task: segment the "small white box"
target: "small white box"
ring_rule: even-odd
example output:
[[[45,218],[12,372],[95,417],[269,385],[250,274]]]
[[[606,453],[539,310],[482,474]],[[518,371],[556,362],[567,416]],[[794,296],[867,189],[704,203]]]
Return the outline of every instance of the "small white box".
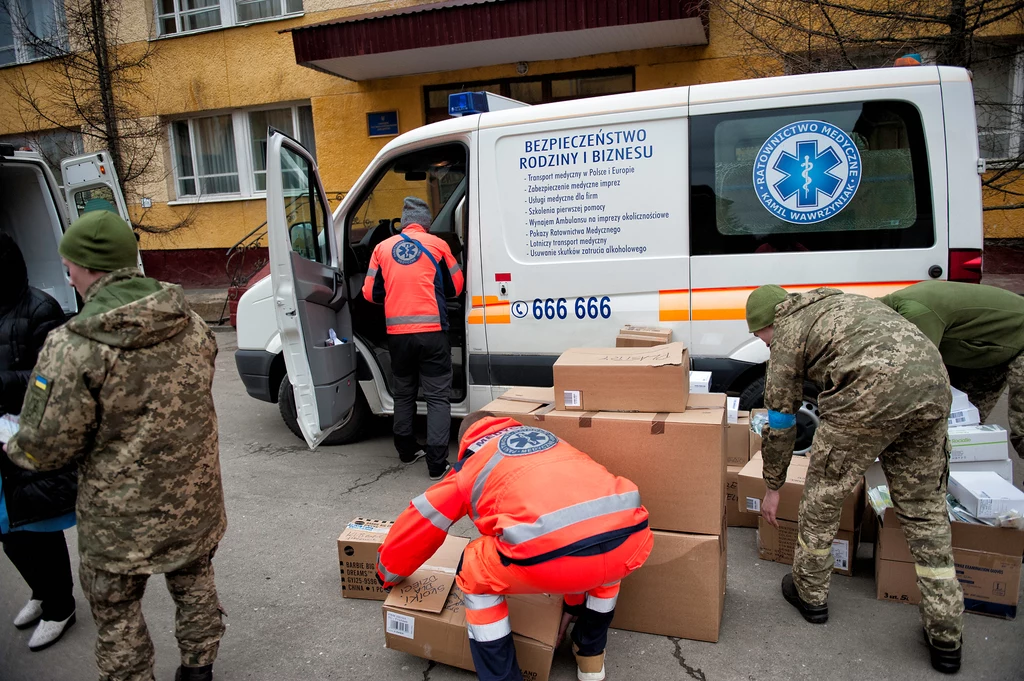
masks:
[[[955,462],[978,461],[1000,461],[1008,458],[1008,443],[1007,432],[998,425],[975,425],[950,428],[948,430],[948,437],[951,448],[950,461]]]
[[[1013,481],[1013,468],[1011,459],[1007,458],[999,461],[982,461],[950,462],[950,472],[977,472],[990,471],[995,473],[1004,479],[1012,483]]]
[[[949,478],[949,491],[967,510],[973,516],[980,519],[991,519],[1013,510],[1024,515],[1024,493],[994,472],[951,472]]]
[[[967,408],[950,412],[948,419],[948,427],[972,426],[980,424],[980,413],[978,409],[972,405]]]
[[[951,412],[966,410],[975,406],[970,401],[968,396],[965,392],[961,391],[956,388],[951,386],[952,401]]]
[[[712,372],[708,371],[689,371],[689,393],[709,393],[710,389]]]
[[[738,423],[739,402],[741,398],[735,397],[727,397],[727,423],[734,424]]]

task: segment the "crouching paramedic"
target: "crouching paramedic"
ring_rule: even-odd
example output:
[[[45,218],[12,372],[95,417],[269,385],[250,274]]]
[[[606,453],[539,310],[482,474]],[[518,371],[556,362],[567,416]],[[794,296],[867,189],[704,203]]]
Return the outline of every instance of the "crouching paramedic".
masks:
[[[458,462],[451,473],[411,502],[389,533],[378,555],[378,580],[388,589],[416,570],[441,546],[451,525],[468,514],[483,536],[467,545],[457,572],[456,584],[464,592],[471,653],[479,678],[484,681],[520,681],[522,677],[516,658],[505,594],[566,593],[561,633],[565,632],[571,618],[578,618],[571,634],[578,667],[578,678],[584,681],[604,680],[604,652],[621,579],[642,565],[653,547],[653,535],[635,483],[612,474],[584,454],[545,430],[477,411],[465,418],[460,430]]]

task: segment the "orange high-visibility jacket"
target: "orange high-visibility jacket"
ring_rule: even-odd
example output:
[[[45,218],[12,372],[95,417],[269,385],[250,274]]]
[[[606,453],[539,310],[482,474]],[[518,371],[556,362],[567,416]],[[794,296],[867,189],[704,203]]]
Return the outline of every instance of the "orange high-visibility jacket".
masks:
[[[373,303],[384,304],[387,329],[388,334],[405,334],[448,330],[446,298],[456,297],[462,292],[464,279],[461,269],[446,243],[417,224],[410,224],[398,235],[393,236],[377,245],[372,254],[362,290],[364,298]]]
[[[606,547],[612,548],[648,525],[648,512],[641,504],[639,491],[632,481],[613,475],[590,457],[541,428],[525,426],[510,418],[489,417],[474,424],[460,443],[460,461],[446,477],[411,502],[389,532],[378,554],[378,574],[388,588],[412,573],[441,546],[450,526],[468,513],[481,534],[495,537],[499,554],[511,564],[532,565],[575,553],[600,552]]]

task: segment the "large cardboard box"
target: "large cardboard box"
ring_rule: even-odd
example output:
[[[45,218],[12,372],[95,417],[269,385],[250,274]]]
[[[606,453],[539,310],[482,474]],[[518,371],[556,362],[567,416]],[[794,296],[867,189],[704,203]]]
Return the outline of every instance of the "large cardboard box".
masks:
[[[964,591],[965,609],[970,612],[1009,619],[1016,618],[1021,572],[1021,556],[1024,551],[1024,531],[958,522],[952,522],[951,526],[954,561],[957,577]],[[880,520],[877,529],[878,536],[875,553],[877,599],[912,604],[920,603],[921,595],[916,583],[916,573],[914,561],[895,512],[890,507]]]
[[[789,565],[793,564],[794,552],[797,542],[797,523],[780,519],[778,529],[758,517],[758,551],[760,559]],[[832,545],[832,553],[834,560],[833,572],[849,576],[853,575],[853,564],[859,540],[858,531],[838,530]]]
[[[1008,439],[1006,430],[997,425],[973,425],[948,428],[948,439],[951,449],[950,462],[983,461],[987,460],[996,461],[1006,459],[1008,455]]]
[[[376,578],[376,565],[378,549],[384,541],[393,521],[370,519],[360,517],[347,524],[337,540],[342,593],[342,597],[384,601],[387,595],[380,586]]]
[[[726,453],[727,465],[741,467],[749,461],[751,454],[749,450],[751,431],[750,433],[749,412],[739,412],[736,423],[727,423],[727,440]]]
[[[386,647],[430,660],[472,671],[474,667],[469,648],[463,593],[454,585],[456,566],[468,539],[449,536],[445,543],[421,569],[392,589],[383,606]],[[507,597],[517,656],[524,679],[548,681],[561,613],[561,597],[554,595],[528,595]]]
[[[717,643],[724,607],[726,584],[727,541],[726,530],[722,527],[720,536],[686,534],[656,531],[653,551],[643,566],[623,580],[612,627],[641,632]]]
[[[747,512],[740,507],[738,493],[738,478],[741,467],[729,465],[727,469],[726,478],[726,504],[727,526],[732,527],[746,527],[757,528],[760,515]]]
[[[579,348],[566,350],[553,365],[556,405],[557,410],[588,411],[667,412],[680,412],[685,411],[689,389],[689,355],[683,343],[673,343],[652,348]]]
[[[717,534],[720,530],[725,500],[725,396],[720,394],[693,395],[695,403],[721,405],[691,409],[678,413],[571,412],[554,410],[551,404],[534,400],[547,398],[543,390],[517,388],[486,406],[486,410],[500,416],[509,416],[524,424],[545,429],[584,452],[613,473],[631,480],[638,486],[643,503],[650,513],[651,529],[700,534]]]
[[[793,456],[787,472],[786,482],[780,490],[780,497],[777,518],[796,522],[799,518],[798,509],[805,485],[809,458],[801,456]],[[763,480],[763,460],[759,452],[740,471],[738,481],[739,506],[743,510],[760,514],[760,505],[767,489]],[[864,483],[861,479],[851,494],[845,499],[842,509],[839,529],[852,532],[858,528],[863,511]]]

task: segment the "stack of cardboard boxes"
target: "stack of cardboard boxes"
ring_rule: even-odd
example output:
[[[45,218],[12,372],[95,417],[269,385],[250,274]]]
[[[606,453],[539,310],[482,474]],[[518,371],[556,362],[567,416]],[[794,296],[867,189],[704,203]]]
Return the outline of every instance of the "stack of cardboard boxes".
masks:
[[[613,624],[616,628],[717,642],[724,605],[726,566],[725,491],[726,397],[719,394],[689,394],[688,353],[680,342],[647,348],[629,347],[569,350],[554,365],[555,389],[515,388],[487,406],[487,411],[547,430],[584,452],[613,473],[632,480],[638,487],[655,535],[654,549],[644,566],[624,580]]]

